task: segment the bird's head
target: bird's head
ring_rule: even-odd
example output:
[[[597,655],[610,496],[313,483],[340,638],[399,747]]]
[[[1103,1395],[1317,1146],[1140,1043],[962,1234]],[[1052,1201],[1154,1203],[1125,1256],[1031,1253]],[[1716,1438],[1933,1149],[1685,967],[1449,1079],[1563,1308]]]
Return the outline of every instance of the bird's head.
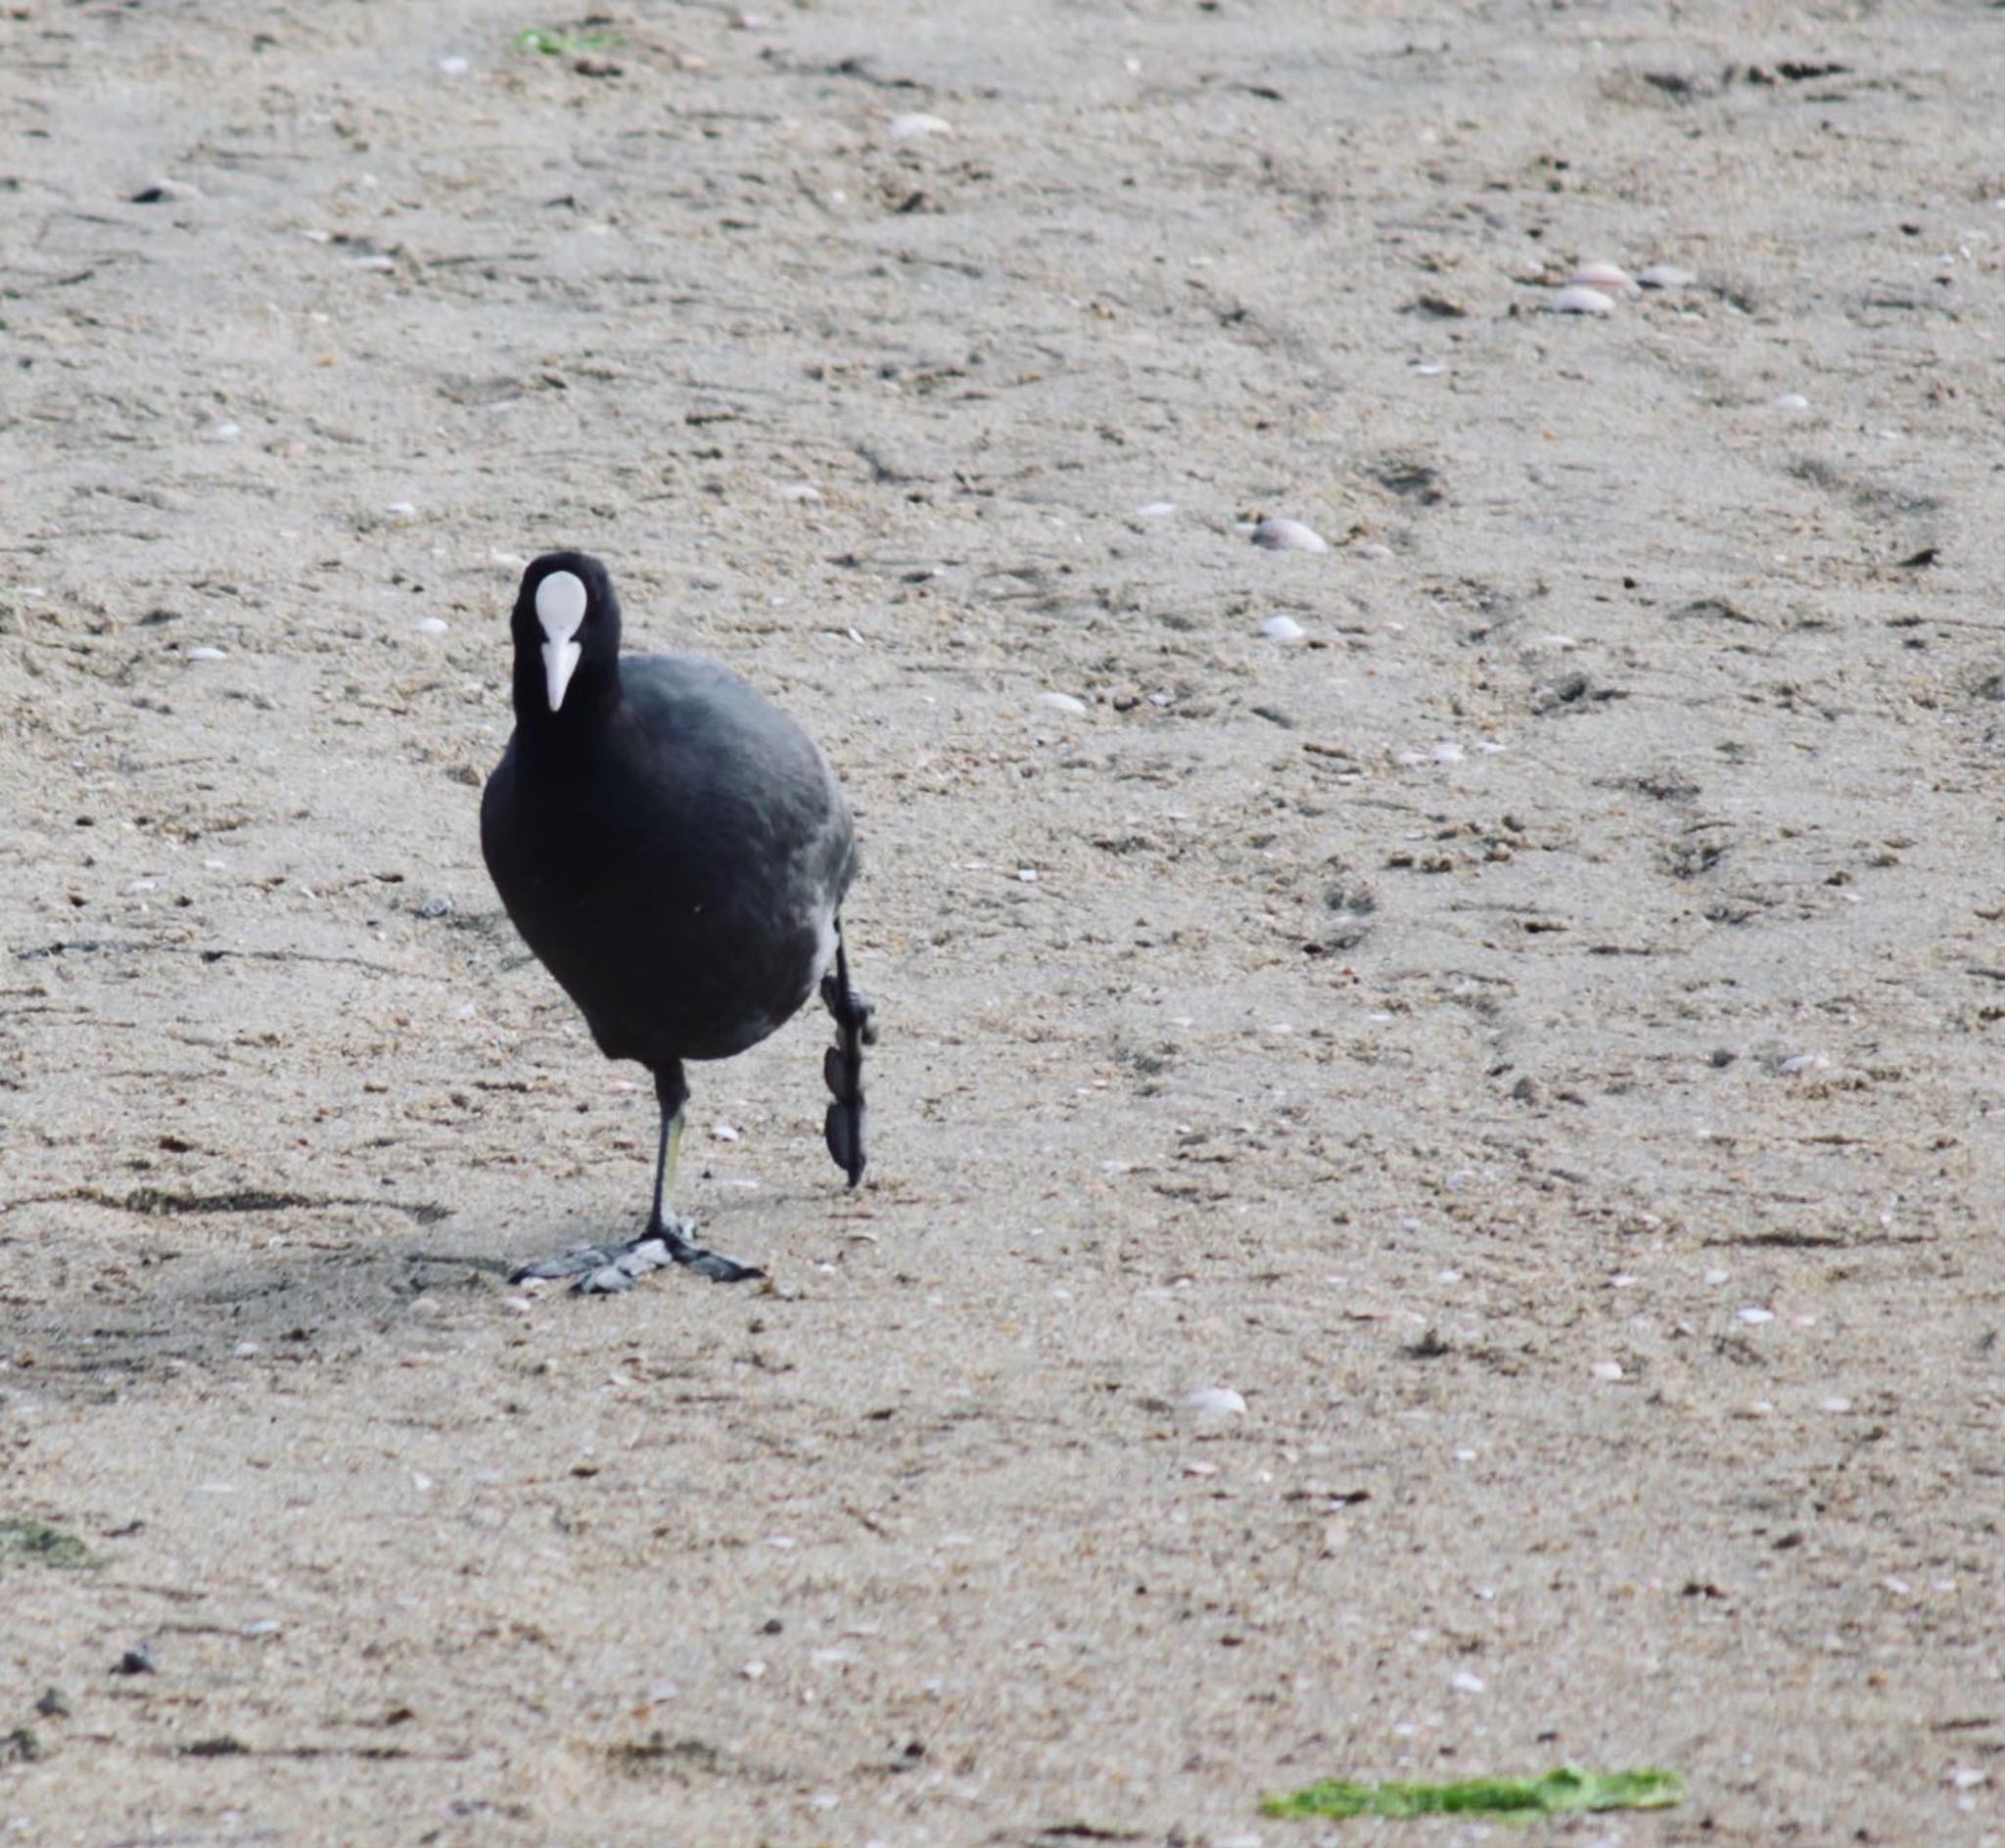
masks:
[[[569,693],[575,706],[605,698],[616,684],[621,631],[620,608],[608,572],[598,559],[575,550],[540,555],[526,569],[510,622],[515,651],[515,704],[519,717],[553,716],[564,708]]]

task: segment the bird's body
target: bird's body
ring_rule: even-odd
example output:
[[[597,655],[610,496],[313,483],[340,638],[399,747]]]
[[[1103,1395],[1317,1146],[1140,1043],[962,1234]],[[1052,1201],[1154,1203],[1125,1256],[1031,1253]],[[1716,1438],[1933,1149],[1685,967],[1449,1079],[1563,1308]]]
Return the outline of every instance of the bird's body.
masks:
[[[620,656],[618,604],[603,566],[579,553],[538,558],[527,571],[514,616],[516,730],[483,796],[482,848],[505,908],[531,948],[578,1005],[607,1057],[639,1061],[654,1073],[662,1111],[662,1157],[649,1231],[615,1255],[594,1247],[531,1273],[581,1275],[583,1287],[622,1288],[636,1271],[673,1259],[726,1279],[759,1273],[690,1245],[663,1211],[686,1089],[682,1062],[727,1058],[758,1042],[789,1020],[820,986],[840,1031],[829,1062],[828,1146],[855,1185],[863,1171],[862,1045],[869,1036],[868,1010],[849,986],[837,913],[858,862],[850,811],[826,760],[803,730],[736,674],[695,655]]]
[[[696,656],[627,656],[620,665],[624,698],[602,726],[577,741],[517,733],[488,786],[482,808],[484,851],[496,887],[526,943],[581,1008],[606,1057],[643,1062],[726,1059],[766,1038],[804,1005],[834,955],[836,911],[854,874],[856,858],[849,810],[822,758],[802,730],[733,673]],[[721,755],[714,742],[721,725],[728,728],[732,748]]]

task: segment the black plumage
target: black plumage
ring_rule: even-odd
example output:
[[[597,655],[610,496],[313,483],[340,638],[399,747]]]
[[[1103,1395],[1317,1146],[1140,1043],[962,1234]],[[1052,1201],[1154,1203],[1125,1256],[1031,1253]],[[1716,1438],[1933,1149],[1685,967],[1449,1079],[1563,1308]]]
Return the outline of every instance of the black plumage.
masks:
[[[639,1061],[653,1072],[662,1120],[654,1205],[647,1230],[626,1246],[582,1248],[518,1274],[578,1277],[580,1290],[627,1289],[639,1272],[675,1261],[728,1282],[762,1273],[692,1243],[693,1225],[668,1208],[687,1091],[684,1062],[727,1058],[773,1033],[819,989],[838,1029],[823,1069],[832,1097],[825,1124],[829,1150],[855,1186],[864,1171],[862,1047],[873,1038],[868,1007],[850,986],[838,912],[858,865],[851,813],[828,762],[801,727],[737,675],[696,655],[621,655],[621,610],[605,566],[582,552],[557,552],[527,568],[512,617],[516,730],[483,796],[482,849],[504,906],[530,947],[580,1007],[606,1056]]]

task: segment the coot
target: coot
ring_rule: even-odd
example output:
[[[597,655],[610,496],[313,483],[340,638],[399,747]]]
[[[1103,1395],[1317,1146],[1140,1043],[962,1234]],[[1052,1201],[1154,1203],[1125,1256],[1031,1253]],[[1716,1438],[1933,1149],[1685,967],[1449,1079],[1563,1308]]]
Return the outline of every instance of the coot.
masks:
[[[670,1203],[688,1089],[684,1062],[728,1058],[772,1034],[817,991],[836,1022],[836,1042],[824,1056],[827,1148],[854,1187],[864,1173],[863,1045],[875,1041],[870,1007],[850,984],[838,911],[858,865],[851,814],[831,768],[804,731],[741,678],[711,661],[685,654],[621,656],[621,610],[606,567],[591,556],[569,550],[538,557],[526,570],[513,613],[515,732],[483,796],[483,854],[507,912],[533,951],[578,1004],[606,1057],[640,1062],[652,1072],[661,1115],[652,1213],[645,1231],[625,1245],[583,1247],[517,1271],[516,1279],[573,1277],[580,1292],[627,1290],[645,1271],[675,1262],[721,1282],[760,1277],[763,1271],[701,1247]]]

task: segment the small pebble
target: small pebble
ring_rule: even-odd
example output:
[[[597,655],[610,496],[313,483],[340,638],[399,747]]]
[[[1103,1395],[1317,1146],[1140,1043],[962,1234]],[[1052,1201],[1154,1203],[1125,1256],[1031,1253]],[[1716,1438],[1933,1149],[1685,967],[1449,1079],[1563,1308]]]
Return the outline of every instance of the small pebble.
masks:
[[[1779,1061],[1776,1068],[1780,1075],[1794,1076],[1825,1066],[1827,1062],[1821,1055],[1805,1052],[1786,1057]]]
[[[130,1676],[155,1673],[156,1667],[150,1644],[143,1643],[124,1652],[112,1672],[121,1675]]]
[[[1393,556],[1391,547],[1379,541],[1372,540],[1363,540],[1351,545],[1348,549],[1351,556],[1373,562],[1382,562],[1390,560]]]
[[[1785,393],[1776,395],[1771,401],[1773,408],[1786,411],[1800,411],[1809,409],[1809,400],[1803,394],[1795,393]]]
[[[1695,280],[1694,274],[1670,263],[1652,263],[1637,274],[1636,281],[1641,288],[1648,290],[1673,290],[1690,286]]]
[[[911,112],[893,116],[888,125],[888,133],[894,141],[954,134],[952,124],[938,116],[920,112]]]
[[[723,1142],[734,1142],[740,1139],[740,1132],[728,1122],[720,1121],[712,1125],[711,1134],[714,1139]]]
[[[420,619],[412,624],[412,629],[416,633],[428,636],[440,636],[448,632],[449,624],[443,619],[428,616]]]
[[[1246,1403],[1242,1395],[1234,1389],[1211,1386],[1196,1389],[1188,1394],[1182,1403],[1187,1411],[1199,1418],[1232,1416],[1245,1413]]]
[[[211,425],[207,433],[209,439],[218,441],[229,441],[237,439],[243,435],[241,425],[227,420]]]
[[[413,502],[400,500],[388,503],[384,510],[389,516],[401,520],[407,520],[414,517],[417,510]]]
[[[1600,1380],[1610,1382],[1620,1381],[1625,1377],[1624,1370],[1620,1363],[1612,1361],[1595,1363],[1591,1369],[1593,1376]]]
[[[1774,1319],[1773,1312],[1759,1307],[1748,1306],[1736,1311],[1738,1319],[1749,1325],[1760,1325],[1768,1323]]]
[[[191,661],[211,661],[225,659],[225,651],[212,646],[201,645],[185,650],[184,659]]]
[[[1580,285],[1570,285],[1554,292],[1547,305],[1551,311],[1563,314],[1605,316],[1613,313],[1615,302],[1611,297],[1596,288]]]
[[[1083,715],[1089,711],[1088,704],[1074,696],[1060,692],[1046,692],[1037,696],[1037,703],[1052,710],[1072,715]]]
[[[444,897],[435,897],[427,900],[418,907],[417,915],[422,919],[429,921],[445,916],[453,910],[452,900]]]
[[[819,490],[811,484],[804,482],[797,482],[781,485],[776,491],[781,500],[800,502],[819,501],[822,497]]]
[[[1640,293],[1640,284],[1618,265],[1605,261],[1595,261],[1580,266],[1567,278],[1567,286],[1591,289],[1611,297],[1634,297]]]
[[[1481,1678],[1468,1671],[1461,1671],[1451,1677],[1451,1686],[1458,1692],[1475,1694],[1485,1691],[1486,1683]]]
[[[283,1628],[282,1620],[275,1618],[263,1618],[250,1622],[244,1627],[243,1634],[245,1638],[256,1640],[279,1634]]]
[[[1327,541],[1312,529],[1302,523],[1287,518],[1262,518],[1252,527],[1250,535],[1254,545],[1271,550],[1294,550],[1312,553],[1326,553],[1329,549]]]
[[[470,69],[470,62],[465,56],[449,56],[438,60],[438,68],[443,74],[449,76],[461,76],[467,74]]]
[[[1177,510],[1175,503],[1165,500],[1156,500],[1144,504],[1136,510],[1140,517],[1149,519],[1165,519],[1174,515]]]
[[[1302,639],[1306,632],[1301,624],[1286,615],[1275,615],[1267,618],[1260,624],[1259,632],[1269,639],[1283,643],[1290,643]]]
[[[763,1679],[767,1672],[767,1666],[762,1660],[752,1659],[743,1664],[740,1670],[741,1676],[747,1680],[756,1681]]]

